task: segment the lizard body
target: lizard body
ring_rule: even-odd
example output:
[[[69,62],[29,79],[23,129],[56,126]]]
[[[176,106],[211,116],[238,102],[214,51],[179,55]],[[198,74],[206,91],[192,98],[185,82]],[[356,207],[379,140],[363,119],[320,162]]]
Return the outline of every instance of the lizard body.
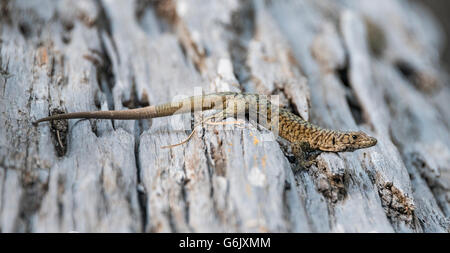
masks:
[[[244,115],[248,117],[252,115],[257,115],[257,122],[270,130],[277,130],[277,134],[291,143],[294,155],[302,157],[304,152],[323,151],[335,152],[352,151],[373,146],[377,143],[377,140],[360,131],[340,131],[321,128],[307,121],[285,109],[272,104],[263,96],[257,94],[226,92],[222,92],[206,95],[196,96],[170,103],[129,110],[115,111],[79,112],[54,115],[40,119],[33,124],[37,124],[45,121],[80,118],[113,119],[127,120],[152,118],[168,116],[176,114],[208,110],[220,110],[220,118],[225,118],[229,116],[236,117],[240,115]]]

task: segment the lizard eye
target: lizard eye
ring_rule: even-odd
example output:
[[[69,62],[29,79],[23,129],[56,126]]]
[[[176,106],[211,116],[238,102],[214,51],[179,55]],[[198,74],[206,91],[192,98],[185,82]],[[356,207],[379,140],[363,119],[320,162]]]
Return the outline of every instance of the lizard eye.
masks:
[[[357,135],[352,135],[352,137],[353,139],[357,139]]]

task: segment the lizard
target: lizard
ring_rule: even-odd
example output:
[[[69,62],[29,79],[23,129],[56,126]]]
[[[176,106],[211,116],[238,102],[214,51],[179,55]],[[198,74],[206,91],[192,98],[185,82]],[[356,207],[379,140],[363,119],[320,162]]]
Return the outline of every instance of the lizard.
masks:
[[[293,155],[302,161],[300,166],[307,167],[314,163],[313,159],[318,156],[321,152],[348,152],[376,145],[377,139],[368,135],[361,131],[341,131],[322,128],[310,122],[282,107],[272,104],[265,96],[248,93],[221,92],[205,95],[195,96],[169,103],[128,110],[108,111],[78,112],[52,115],[33,122],[34,125],[47,121],[69,119],[102,119],[135,120],[162,117],[185,113],[191,113],[195,111],[218,110],[219,112],[201,122],[202,123],[214,118],[219,120],[244,114],[247,118],[252,115],[257,115],[256,122],[269,130],[275,131],[281,137],[289,141]],[[172,147],[187,142],[194,132],[196,125],[194,129],[187,139],[181,143],[165,147]]]

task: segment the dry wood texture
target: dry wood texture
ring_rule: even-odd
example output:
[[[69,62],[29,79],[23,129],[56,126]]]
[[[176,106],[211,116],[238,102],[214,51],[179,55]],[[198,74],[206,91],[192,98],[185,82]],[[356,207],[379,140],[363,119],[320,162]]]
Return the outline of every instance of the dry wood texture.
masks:
[[[449,232],[450,200],[450,94],[447,75],[441,66],[439,57],[445,41],[437,23],[424,7],[406,1],[382,0],[223,1],[177,0],[156,1],[130,0],[35,0],[1,0],[0,9],[0,232],[176,232]],[[188,144],[171,149],[160,149],[161,146],[182,141],[189,133],[191,115],[136,121],[100,120],[71,120],[32,126],[31,121],[58,111],[67,112],[133,108],[166,102],[178,97],[227,90],[279,95],[280,103],[320,126],[345,130],[363,130],[379,139],[375,147],[348,153],[323,153],[318,158],[317,166],[294,173],[281,143],[270,140],[271,134],[251,126],[224,131],[221,125],[197,131]]]

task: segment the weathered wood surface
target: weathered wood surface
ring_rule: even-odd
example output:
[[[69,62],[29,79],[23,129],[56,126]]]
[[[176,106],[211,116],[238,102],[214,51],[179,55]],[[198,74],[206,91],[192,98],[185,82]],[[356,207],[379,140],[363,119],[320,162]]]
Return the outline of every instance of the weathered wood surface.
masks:
[[[424,8],[406,1],[314,1],[202,1],[198,0],[160,1],[126,0],[38,1],[0,1],[0,232],[141,232],[449,232],[450,200],[450,94],[447,74],[441,69],[439,58],[444,39],[435,20]],[[278,142],[270,140],[271,135],[250,125],[229,131],[217,126],[196,132],[188,144],[170,149],[160,149],[161,146],[182,141],[189,133],[190,115],[139,121],[69,120],[69,124],[32,126],[31,122],[56,110],[71,112],[91,110],[124,109],[166,102],[178,97],[225,90],[242,91],[279,95],[280,102],[316,124],[335,129],[361,129],[376,137],[379,142],[375,147],[350,153],[324,153],[319,156],[317,165],[294,174],[289,161]]]

